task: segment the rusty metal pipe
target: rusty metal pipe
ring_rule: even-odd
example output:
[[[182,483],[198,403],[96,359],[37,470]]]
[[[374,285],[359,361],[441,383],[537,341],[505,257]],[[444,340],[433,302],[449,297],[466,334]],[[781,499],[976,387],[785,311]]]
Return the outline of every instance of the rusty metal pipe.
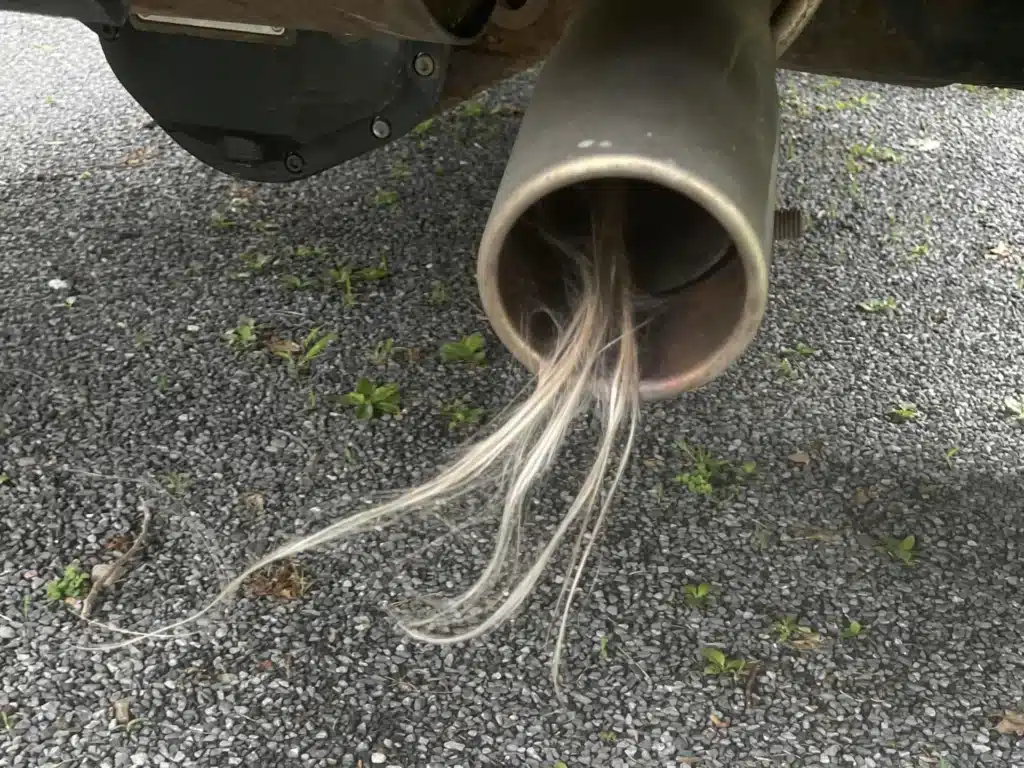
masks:
[[[542,70],[480,243],[477,274],[483,307],[501,341],[528,367],[535,370],[553,330],[534,321],[537,309],[564,301],[568,264],[551,241],[584,242],[590,227],[590,193],[595,186],[617,183],[626,197],[626,244],[638,300],[644,326],[640,343],[643,398],[664,398],[699,387],[723,372],[747,347],[759,328],[766,304],[773,224],[778,133],[774,46],[770,26],[770,0],[631,0],[586,0]]]

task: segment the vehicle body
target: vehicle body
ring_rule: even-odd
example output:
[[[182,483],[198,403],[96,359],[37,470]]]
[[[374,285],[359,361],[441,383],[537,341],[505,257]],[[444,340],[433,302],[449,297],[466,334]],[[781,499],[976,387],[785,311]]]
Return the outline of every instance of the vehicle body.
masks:
[[[481,243],[478,273],[484,307],[501,340],[527,365],[535,366],[544,346],[543,333],[524,329],[524,318],[537,301],[551,302],[551,259],[531,253],[520,224],[544,203],[560,217],[554,228],[573,229],[574,200],[562,193],[584,191],[589,183],[606,178],[628,179],[639,230],[660,232],[658,242],[642,241],[646,262],[634,264],[647,292],[676,296],[676,304],[653,324],[645,342],[644,395],[654,399],[698,387],[718,374],[747,347],[763,316],[771,251],[777,136],[775,67],[917,86],[965,83],[1016,88],[1024,85],[1024,4],[1009,0],[397,0],[0,0],[0,9],[78,18],[96,32],[112,70],[135,99],[174,140],[201,161],[240,178],[267,182],[298,181],[395,140],[435,113],[553,56],[545,68]],[[702,255],[678,257],[683,246],[711,249]],[[702,331],[679,345],[683,327]]]

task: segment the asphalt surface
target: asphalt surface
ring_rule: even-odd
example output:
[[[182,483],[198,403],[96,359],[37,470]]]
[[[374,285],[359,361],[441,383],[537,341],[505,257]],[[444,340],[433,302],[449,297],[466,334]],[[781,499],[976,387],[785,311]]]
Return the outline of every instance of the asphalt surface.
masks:
[[[0,763],[6,766],[556,766],[1024,766],[1024,742],[994,729],[1003,712],[1024,709],[1024,495],[1020,474],[1024,427],[1005,412],[1004,399],[1024,391],[1024,144],[1024,95],[954,88],[920,91],[783,74],[782,201],[803,206],[814,222],[805,238],[778,248],[770,309],[758,341],[730,372],[702,392],[648,408],[636,460],[588,575],[569,638],[564,705],[548,683],[549,631],[561,580],[555,568],[519,618],[481,641],[443,649],[410,642],[397,631],[389,609],[416,593],[453,592],[487,557],[488,525],[456,532],[431,549],[424,544],[448,529],[437,519],[370,535],[297,561],[307,581],[301,598],[256,585],[192,636],[104,653],[76,648],[116,638],[46,598],[46,585],[74,560],[86,571],[115,557],[115,537],[138,530],[144,505],[153,519],[143,555],[93,609],[94,620],[146,631],[197,607],[256,552],[429,475],[472,431],[449,432],[440,404],[457,397],[495,413],[529,381],[489,334],[486,369],[443,364],[439,344],[486,328],[473,292],[473,253],[514,134],[530,81],[522,78],[490,93],[484,109],[444,116],[426,132],[298,186],[260,186],[236,182],[197,163],[156,130],[107,70],[95,39],[74,23],[4,14],[0,18],[0,435],[0,676]],[[236,353],[222,336],[243,316],[282,339],[300,338],[316,326],[339,337],[301,376],[261,347]],[[756,461],[756,473],[706,499],[673,480],[686,466],[677,439],[734,462]],[[402,417],[359,422],[330,396],[350,391],[360,375],[401,385]],[[585,464],[593,428],[584,423],[563,466],[537,499],[536,537],[542,537]],[[371,267],[387,253],[392,277],[356,285],[352,307],[319,287],[286,288],[342,263]],[[748,677],[705,676],[702,647],[757,664]],[[385,337],[420,352],[378,367],[368,357]],[[908,568],[877,545],[912,535],[916,564]],[[684,584],[712,584],[705,608],[687,605]],[[887,414],[902,401],[916,404],[918,418],[897,424]],[[780,368],[780,357],[799,343],[817,350]],[[784,643],[773,625],[788,614],[799,629]],[[892,310],[864,313],[857,303],[889,297]],[[275,257],[258,270],[240,258],[245,253]],[[858,637],[840,636],[853,620],[864,626]]]

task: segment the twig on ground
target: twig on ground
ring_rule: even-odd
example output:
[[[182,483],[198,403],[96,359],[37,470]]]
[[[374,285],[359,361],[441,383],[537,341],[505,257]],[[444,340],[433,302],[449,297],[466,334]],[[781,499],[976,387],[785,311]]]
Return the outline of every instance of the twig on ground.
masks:
[[[135,556],[144,546],[151,518],[151,514],[148,505],[142,504],[142,521],[140,531],[135,537],[131,547],[111,564],[106,569],[102,576],[94,580],[88,594],[83,602],[81,613],[81,618],[88,619],[97,601],[102,590],[113,583],[122,576],[129,560]]]

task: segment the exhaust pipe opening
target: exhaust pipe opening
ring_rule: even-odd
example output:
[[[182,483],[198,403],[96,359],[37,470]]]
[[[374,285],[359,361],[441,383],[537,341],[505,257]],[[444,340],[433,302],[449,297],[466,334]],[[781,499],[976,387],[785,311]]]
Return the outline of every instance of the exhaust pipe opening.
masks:
[[[519,360],[533,370],[550,351],[557,330],[548,312],[568,309],[576,266],[564,248],[578,255],[590,253],[594,191],[611,183],[623,197],[625,228],[623,235],[635,293],[636,320],[640,326],[641,397],[656,400],[700,387],[724,371],[744,351],[757,332],[766,305],[773,224],[778,123],[769,4],[766,0],[717,0],[713,3],[663,3],[659,0],[587,0],[542,70],[480,243],[477,274],[483,306],[497,335]]]
[[[612,182],[623,197],[626,224],[624,240],[634,291],[635,320],[641,331],[641,377],[647,386],[646,397],[657,397],[656,388],[676,388],[695,371],[704,368],[727,343],[744,316],[748,287],[742,260],[730,234],[718,220],[695,200],[647,179],[591,179],[558,189],[533,204],[514,222],[498,253],[494,271],[504,327],[515,331],[523,353],[546,357],[550,354],[558,331],[551,315],[566,317],[579,268],[567,249],[577,257],[593,258],[587,244],[592,235],[592,200],[600,189]],[[692,321],[701,306],[710,309],[694,334]]]

